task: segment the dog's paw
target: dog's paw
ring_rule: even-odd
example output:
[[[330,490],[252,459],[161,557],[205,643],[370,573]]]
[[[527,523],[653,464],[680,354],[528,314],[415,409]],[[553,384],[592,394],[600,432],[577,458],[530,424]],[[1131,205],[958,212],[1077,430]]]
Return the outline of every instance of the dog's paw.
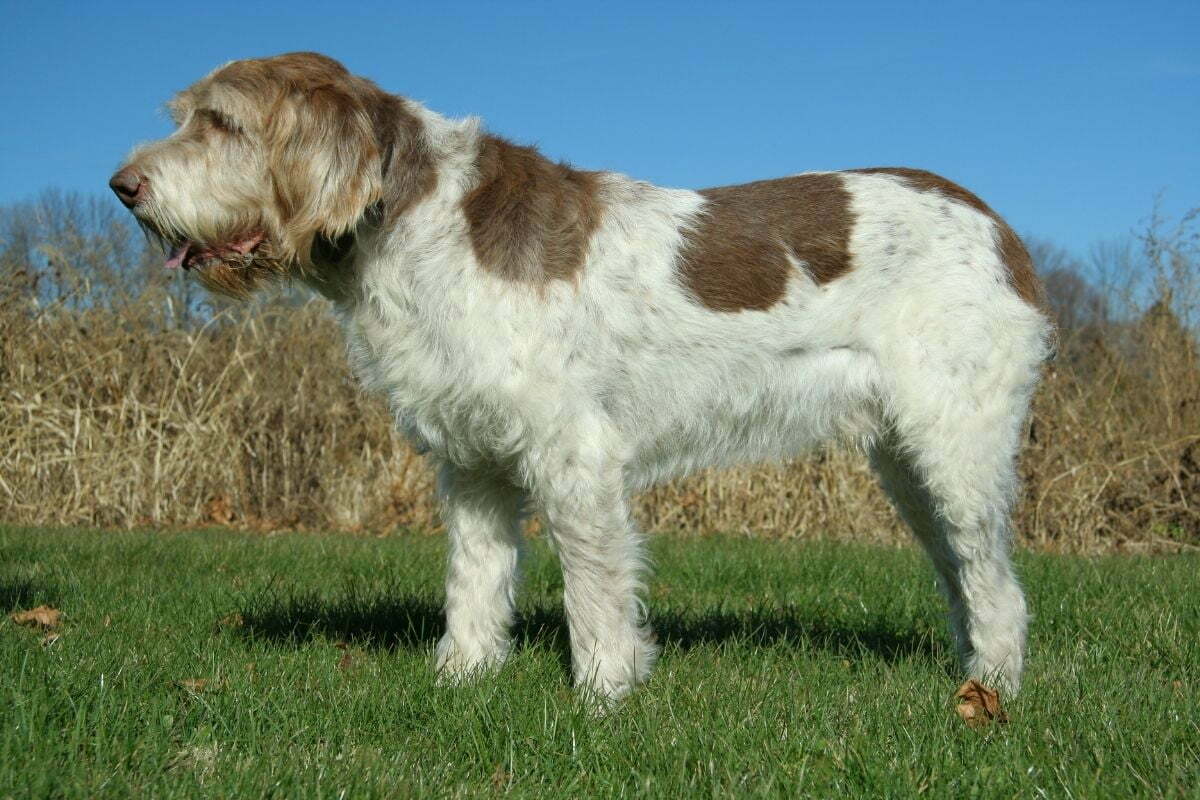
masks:
[[[434,667],[437,674],[437,685],[450,686],[465,684],[481,676],[497,672],[506,660],[508,653],[506,649],[500,650],[493,648],[489,651],[478,648],[466,648],[446,635],[442,638],[437,647]]]

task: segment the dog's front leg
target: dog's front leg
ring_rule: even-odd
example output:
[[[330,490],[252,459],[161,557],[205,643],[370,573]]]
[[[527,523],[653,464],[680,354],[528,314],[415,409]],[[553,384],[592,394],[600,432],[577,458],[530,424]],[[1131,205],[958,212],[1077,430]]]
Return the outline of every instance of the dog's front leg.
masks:
[[[509,654],[521,540],[519,527],[522,492],[494,473],[483,471],[467,471],[445,464],[439,472],[438,487],[443,503],[443,514],[448,529],[450,549],[446,583],[446,632],[438,644],[436,666],[442,678],[456,681],[499,665]]]
[[[641,538],[630,520],[621,467],[594,453],[557,453],[536,469],[534,493],[560,560],[564,576],[564,606],[569,627],[575,683],[584,691],[608,702],[622,698],[647,677],[658,653],[652,634],[644,624],[644,606],[639,595],[644,589],[641,577],[645,564]]]

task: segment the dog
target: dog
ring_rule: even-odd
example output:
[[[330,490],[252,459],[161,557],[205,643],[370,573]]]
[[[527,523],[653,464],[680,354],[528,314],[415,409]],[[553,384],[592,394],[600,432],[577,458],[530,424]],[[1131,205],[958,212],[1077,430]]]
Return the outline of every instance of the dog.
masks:
[[[350,73],[335,60],[311,52],[226,63],[168,103],[178,129],[166,139],[137,147],[109,182],[119,199],[169,252],[166,266],[187,269],[212,290],[240,298],[281,277],[299,280],[330,300],[345,332],[351,363],[365,387],[384,393],[400,430],[435,462],[450,544],[444,634],[436,648],[436,668],[449,680],[496,668],[510,652],[523,513],[540,512],[561,562],[574,680],[589,696],[616,701],[646,679],[658,653],[643,606],[644,544],[630,517],[629,494],[704,467],[792,457],[832,438],[863,446],[890,497],[932,560],[950,608],[950,624],[966,674],[1017,691],[1024,661],[1027,610],[1010,561],[1016,458],[1029,403],[1052,337],[1029,255],[1010,227],[974,194],[932,173],[899,167],[817,172],[699,191],[662,188],[615,173],[578,170],[486,132],[477,119],[451,120]]]

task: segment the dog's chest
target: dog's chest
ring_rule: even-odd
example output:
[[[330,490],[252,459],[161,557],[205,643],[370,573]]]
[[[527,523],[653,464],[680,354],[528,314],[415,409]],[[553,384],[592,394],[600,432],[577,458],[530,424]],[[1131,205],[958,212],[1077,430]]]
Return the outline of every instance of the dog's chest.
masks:
[[[519,407],[522,374],[510,344],[494,336],[483,336],[469,314],[447,314],[434,299],[423,297],[421,305],[410,304],[402,293],[393,293],[387,298],[376,297],[339,310],[353,371],[366,389],[384,395],[400,430],[420,452],[429,451],[461,465],[506,460],[523,447]]]

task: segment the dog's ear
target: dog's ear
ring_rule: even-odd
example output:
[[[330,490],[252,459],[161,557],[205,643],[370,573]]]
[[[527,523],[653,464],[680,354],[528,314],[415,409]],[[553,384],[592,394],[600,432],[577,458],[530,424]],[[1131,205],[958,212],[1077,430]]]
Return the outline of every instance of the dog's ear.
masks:
[[[312,244],[319,235],[333,241],[354,228],[367,210],[382,196],[381,155],[370,106],[372,98],[352,85],[324,84],[296,93],[277,105],[270,117],[266,132],[269,165],[288,254],[303,266],[310,266]]]

